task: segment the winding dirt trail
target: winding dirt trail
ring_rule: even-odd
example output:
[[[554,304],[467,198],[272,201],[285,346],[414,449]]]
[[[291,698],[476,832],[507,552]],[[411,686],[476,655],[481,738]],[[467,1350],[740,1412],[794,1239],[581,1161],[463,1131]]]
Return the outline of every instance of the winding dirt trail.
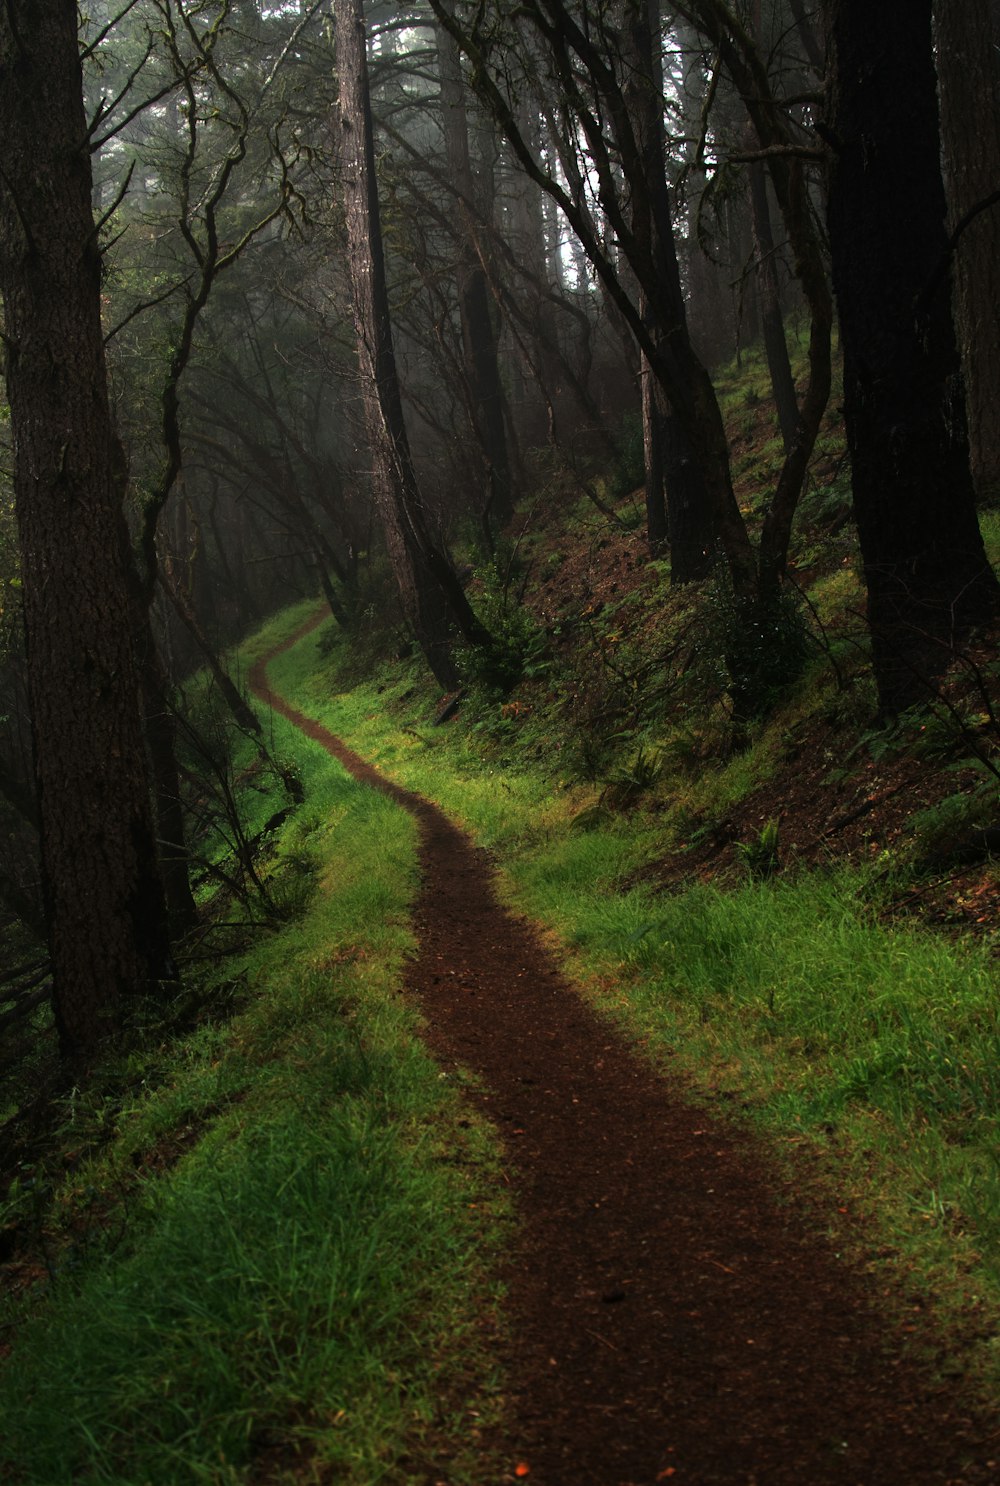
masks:
[[[536,1486],[636,1486],[742,1483],[764,1486],[907,1486],[911,1483],[976,1483],[1000,1480],[1000,1422],[965,1413],[957,1385],[934,1383],[907,1353],[907,1334],[879,1315],[869,1278],[846,1267],[782,1200],[782,1183],[752,1138],[713,1121],[647,1068],[573,990],[531,928],[497,904],[487,858],[431,804],[389,782],[324,729],[270,691],[262,661],[250,678],[257,695],[326,747],[357,777],[389,793],[419,821],[423,884],[415,912],[419,949],[407,979],[427,1019],[427,1040],[441,1063],[471,1067],[483,1080],[482,1104],[502,1134],[519,1218],[519,1245],[508,1276],[514,1335],[508,1365],[515,1390],[516,1436],[505,1445],[512,1482],[516,1462],[526,1462]]]

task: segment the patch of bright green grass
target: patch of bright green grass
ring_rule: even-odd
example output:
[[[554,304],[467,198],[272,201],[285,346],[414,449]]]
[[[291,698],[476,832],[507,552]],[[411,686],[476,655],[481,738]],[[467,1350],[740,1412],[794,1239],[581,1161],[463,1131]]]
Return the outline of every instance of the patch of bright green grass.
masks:
[[[1000,566],[1000,508],[992,506],[979,512],[979,521],[988,560],[995,567]]]
[[[174,1046],[134,1050],[67,1111],[66,1142],[85,1136],[102,1111],[116,1132],[99,1155],[79,1164],[56,1197],[63,1230],[53,1241],[54,1285],[10,1310],[16,1346],[0,1372],[0,1476],[31,1483],[232,1483],[256,1479],[266,1457],[270,1480],[421,1481],[441,1475],[471,1485],[499,1473],[484,1459],[478,1429],[497,1408],[497,1385],[480,1339],[499,1298],[491,1270],[504,1210],[486,1132],[422,1048],[415,1013],[397,993],[403,960],[411,945],[406,915],[415,885],[414,826],[407,814],[351,779],[319,749],[276,718],[273,738],[300,766],[308,792],[295,832],[307,834],[322,886],[304,917],[266,938],[225,974],[241,980],[244,1009],[227,1023],[203,1026]]]
[[[420,790],[432,779],[447,791],[446,809],[477,832],[484,844],[497,847],[522,839],[526,830],[543,838],[571,817],[580,799],[593,794],[519,765],[513,745],[508,755],[494,747],[485,761],[481,744],[464,726],[432,725],[437,696],[417,669],[384,674],[371,684],[338,692],[335,663],[321,654],[333,631],[326,623],[289,652],[273,661],[269,673],[273,684],[283,695],[296,699],[296,705],[349,742],[368,761],[383,769],[400,783]]]
[[[429,695],[412,677],[382,675],[377,685],[331,696],[329,666],[314,653],[290,657],[282,680],[335,730],[394,777],[435,799],[496,851],[509,899],[550,929],[577,977],[653,1058],[666,1057],[704,1097],[734,1097],[781,1150],[802,1142],[826,1151],[841,1200],[869,1212],[888,1241],[924,1270],[925,1283],[956,1304],[1000,1313],[1000,1170],[995,1155],[1000,1127],[1000,1026],[993,967],[987,952],[877,920],[870,886],[855,876],[813,874],[748,883],[726,891],[701,883],[673,897],[658,896],[641,879],[669,835],[655,818],[593,810],[596,791],[569,785],[559,775],[558,756],[511,751],[502,765],[481,751],[470,728],[431,728]],[[752,748],[687,787],[690,801],[717,812],[765,776],[790,718],[809,713],[806,695],[763,730]],[[995,1382],[996,1358],[982,1360]]]

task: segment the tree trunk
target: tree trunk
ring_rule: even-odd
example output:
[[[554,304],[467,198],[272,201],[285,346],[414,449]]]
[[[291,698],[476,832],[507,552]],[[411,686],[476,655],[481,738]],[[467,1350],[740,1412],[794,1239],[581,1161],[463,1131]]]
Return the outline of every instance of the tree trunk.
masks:
[[[934,15],[944,163],[951,231],[1000,187],[1000,0],[936,0]],[[996,406],[1000,367],[1000,204],[996,203],[970,221],[958,241],[953,262],[955,309],[964,373],[972,470],[980,500],[1000,500],[1000,424]]]
[[[797,278],[809,307],[810,323],[807,376],[799,402],[798,417],[774,491],[764,513],[758,565],[761,608],[764,613],[773,610],[784,574],[794,515],[831,387],[831,335],[833,311],[829,282],[807,178],[785,110],[776,101],[760,47],[723,0],[703,0],[703,20],[739,92],[760,146],[767,150],[770,181],[782,217]]]
[[[169,916],[175,931],[184,932],[197,922],[197,908],[191,891],[184,816],[176,751],[176,729],[168,698],[169,684],[152,630],[150,611],[143,599],[135,604],[145,736],[152,775],[158,848]]]
[[[74,0],[11,0],[0,10],[0,124],[4,139],[4,165],[0,180],[0,287],[4,299],[7,377],[15,450],[15,486],[48,929],[54,976],[55,1010],[63,1050],[74,1058],[86,1057],[119,1025],[124,1004],[151,988],[171,967],[164,894],[157,867],[141,721],[127,566],[127,539],[122,511],[126,470],[109,409],[100,309],[100,257],[91,208],[92,183]]]
[[[691,356],[685,309],[673,231],[672,205],[666,179],[663,122],[663,85],[659,7],[654,0],[634,0],[628,10],[625,39],[631,71],[624,93],[640,150],[645,193],[634,203],[631,226],[641,251],[648,253],[663,284],[673,290],[670,322],[666,324],[653,311],[644,292],[641,308],[652,338],[663,348],[669,338]],[[707,576],[713,561],[713,526],[706,489],[688,440],[683,436],[673,411],[668,431],[663,392],[656,388],[649,359],[643,354],[641,371],[646,488],[647,536],[651,553],[657,555],[669,530],[672,583],[683,583]],[[662,507],[665,486],[666,510]]]
[[[404,610],[432,672],[441,685],[451,689],[459,680],[452,655],[450,633],[453,619],[470,642],[489,646],[490,637],[474,615],[448,559],[430,538],[409,450],[391,330],[378,197],[364,27],[360,0],[335,0],[335,38],[339,87],[338,129],[348,241],[348,252],[363,403],[372,461],[375,499]]]
[[[639,374],[640,380],[644,470],[644,492],[646,516],[646,538],[650,556],[658,558],[665,556],[669,540],[669,525],[667,515],[664,441],[665,431],[662,393],[647,356],[641,353]]]
[[[708,575],[718,557],[718,548],[714,538],[708,499],[700,465],[693,453],[686,429],[674,413],[668,412],[663,425],[664,464],[667,472],[669,532],[672,586],[700,580]]]
[[[260,720],[246,701],[224,667],[214,646],[203,629],[188,596],[177,583],[171,560],[168,555],[162,560],[158,576],[162,587],[174,611],[194,641],[215,681],[238,727],[244,732],[259,736],[261,732]]]
[[[477,187],[471,164],[464,87],[457,44],[443,26],[436,27],[439,62],[442,120],[449,174],[458,194],[458,260],[456,276],[466,369],[476,413],[477,434],[485,459],[489,483],[484,516],[489,531],[498,532],[513,516],[512,481],[504,418],[504,402],[488,280],[482,259],[483,250],[476,228]]]
[[[792,448],[798,428],[799,417],[795,386],[789,359],[780,300],[776,262],[776,250],[773,237],[768,200],[766,170],[763,162],[758,161],[749,165],[750,196],[756,264],[758,298],[765,351],[781,435],[786,453]]]
[[[506,230],[517,261],[524,269],[523,288],[519,285],[517,291],[533,334],[527,360],[531,372],[551,409],[558,401],[563,378],[553,306],[547,292],[549,287],[544,215],[542,194],[536,184],[522,175],[512,162],[506,183],[508,223]],[[532,95],[530,81],[525,78],[518,108],[518,125],[533,150],[541,152],[541,131],[537,107]],[[523,439],[527,444],[542,445],[553,413],[546,414],[536,401],[533,407],[522,406]]]
[[[864,561],[875,670],[883,712],[891,714],[926,697],[929,680],[944,669],[954,646],[973,625],[996,615],[1000,589],[987,562],[975,514],[957,348],[952,324],[949,281],[934,274],[947,248],[931,26],[931,0],[833,0],[831,33],[834,66],[833,161],[829,190],[828,221],[844,354],[845,416],[852,461],[854,504]]]

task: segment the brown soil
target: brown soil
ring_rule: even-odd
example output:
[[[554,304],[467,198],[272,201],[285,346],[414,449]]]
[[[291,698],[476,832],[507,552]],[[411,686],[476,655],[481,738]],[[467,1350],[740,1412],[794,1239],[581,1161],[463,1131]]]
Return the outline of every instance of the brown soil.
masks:
[[[567,982],[531,927],[498,905],[487,858],[431,804],[387,781],[334,737],[269,691],[262,663],[251,678],[258,694],[332,752],[355,775],[397,798],[420,822],[423,885],[414,913],[420,947],[407,979],[424,1012],[428,1044],[443,1064],[473,1069],[482,1081],[481,1104],[501,1134],[518,1217],[518,1238],[508,1277],[512,1340],[504,1362],[513,1388],[511,1437],[503,1443],[504,1482],[524,1476],[542,1486],[649,1486],[662,1481],[794,1486],[985,1482],[1000,1479],[1000,1427],[968,1409],[959,1380],[936,1381],[920,1358],[918,1337],[881,1309],[871,1277],[840,1259],[755,1139],[710,1117],[641,1061]],[[428,1480],[447,1478],[444,1464]]]
[[[668,892],[699,878],[717,880],[745,876],[736,843],[753,843],[769,820],[780,823],[780,865],[873,861],[884,850],[899,854],[904,862],[913,854],[913,816],[947,797],[982,785],[985,777],[956,728],[953,752],[929,758],[917,735],[884,744],[880,757],[872,757],[860,736],[866,724],[813,717],[792,727],[771,777],[718,819],[693,820],[692,837],[641,875]],[[644,534],[594,519],[590,532],[566,537],[572,523],[556,502],[538,515],[537,581],[524,598],[555,651],[572,661],[582,648],[600,652],[599,629],[629,643],[635,658],[655,657],[662,676],[669,675],[689,652],[688,641],[677,642],[676,618],[671,619],[662,578],[648,563]],[[990,860],[929,862],[890,912],[918,919],[954,935],[994,937],[1000,914],[1000,872]],[[985,700],[968,690],[973,669],[988,677],[999,637],[986,635],[965,657],[974,667],[961,667],[944,688],[959,711],[981,709]],[[628,689],[620,667],[611,673],[611,702],[623,710],[601,713],[601,696],[589,698],[597,731],[628,730]],[[850,525],[826,535],[828,563],[860,563]],[[762,403],[753,437],[734,436],[734,448],[747,448],[774,435],[772,414]],[[864,625],[849,611],[830,622],[829,637],[852,637],[860,647]],[[708,738],[690,760],[692,771],[718,763],[722,738]],[[990,722],[973,731],[972,740],[986,758],[996,753],[996,727]],[[642,496],[639,491],[619,501],[619,515],[626,517]],[[519,707],[531,712],[531,684],[521,687]],[[644,590],[656,594],[654,603],[635,603]],[[593,661],[590,688],[601,669]],[[744,488],[741,501],[754,493]]]

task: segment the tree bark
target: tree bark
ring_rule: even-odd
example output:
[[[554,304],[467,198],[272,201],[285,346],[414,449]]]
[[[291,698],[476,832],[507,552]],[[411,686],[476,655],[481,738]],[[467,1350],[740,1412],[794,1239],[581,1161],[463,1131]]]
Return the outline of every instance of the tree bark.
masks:
[[[456,276],[466,369],[476,410],[477,433],[487,467],[488,493],[483,516],[491,534],[500,531],[513,516],[512,480],[504,418],[504,402],[488,279],[482,260],[483,248],[476,229],[477,188],[470,157],[464,81],[462,77],[459,52],[453,37],[441,26],[436,28],[439,61],[442,119],[448,169],[458,196],[458,260]]]
[[[4,299],[7,377],[15,450],[15,493],[21,555],[29,682],[56,1018],[65,1054],[85,1059],[120,1023],[124,1003],[147,991],[170,970],[166,907],[156,859],[132,633],[126,534],[122,508],[126,472],[109,407],[100,310],[100,256],[91,208],[92,182],[74,0],[11,0],[0,10],[0,122],[5,144],[0,184],[0,287]]]
[[[926,697],[929,680],[944,669],[955,644],[975,625],[997,615],[1000,589],[986,558],[975,512],[959,365],[947,277],[934,277],[947,245],[929,0],[886,0],[874,7],[862,0],[833,0],[831,11],[834,82],[832,128],[834,155],[829,188],[828,221],[844,354],[845,416],[852,463],[854,505],[864,561],[875,672],[883,711],[890,715]]]
[[[650,555],[657,559],[666,555],[670,534],[666,503],[665,440],[663,396],[647,355],[641,353],[639,373],[640,382],[644,472],[644,497],[646,517],[646,540]]]
[[[810,312],[808,375],[800,398],[797,426],[764,517],[759,550],[759,595],[764,611],[774,606],[785,570],[793,519],[831,387],[831,336],[833,309],[828,276],[803,161],[796,152],[798,142],[773,91],[761,50],[726,0],[696,0],[701,23],[714,42],[740,94],[761,147],[770,151],[767,157],[771,183],[787,235],[796,277],[801,286]]]
[[[335,0],[335,38],[340,95],[337,120],[348,242],[348,264],[351,283],[363,405],[372,461],[375,500],[404,611],[433,674],[442,686],[452,688],[459,680],[451,649],[451,624],[453,619],[469,642],[489,646],[490,636],[474,615],[447,557],[430,538],[409,450],[391,328],[378,197],[364,27],[361,0]]]
[[[781,435],[786,453],[792,448],[798,428],[799,417],[794,380],[791,369],[781,309],[775,257],[776,253],[768,202],[766,169],[763,162],[759,161],[749,165],[750,200],[756,262],[757,288],[765,352]]]
[[[159,856],[170,921],[176,932],[184,932],[197,922],[197,909],[190,885],[188,856],[185,838],[185,820],[176,750],[176,729],[168,698],[169,683],[152,629],[150,610],[143,597],[137,600],[134,610],[140,673],[145,737],[151,771]]]
[[[640,251],[649,257],[672,300],[672,322],[664,325],[654,312],[644,291],[640,306],[651,337],[662,350],[669,339],[693,360],[674,238],[671,198],[667,183],[663,118],[663,85],[659,7],[655,0],[629,0],[624,33],[629,80],[623,89],[640,153],[645,190],[634,202],[631,225]],[[714,534],[708,497],[701,471],[675,412],[666,408],[664,394],[657,388],[650,359],[642,354],[641,373],[648,542],[652,555],[658,555],[669,533],[672,583],[685,583],[706,577],[714,560]]]
[[[953,232],[968,214],[1000,188],[1000,112],[996,103],[1000,92],[1000,0],[938,0],[934,7],[937,71],[940,100],[945,182],[949,205],[949,227]],[[972,469],[980,501],[1000,499],[1000,424],[996,406],[1000,367],[1000,204],[995,204],[969,222],[958,241],[953,262],[955,310],[964,373]]]

